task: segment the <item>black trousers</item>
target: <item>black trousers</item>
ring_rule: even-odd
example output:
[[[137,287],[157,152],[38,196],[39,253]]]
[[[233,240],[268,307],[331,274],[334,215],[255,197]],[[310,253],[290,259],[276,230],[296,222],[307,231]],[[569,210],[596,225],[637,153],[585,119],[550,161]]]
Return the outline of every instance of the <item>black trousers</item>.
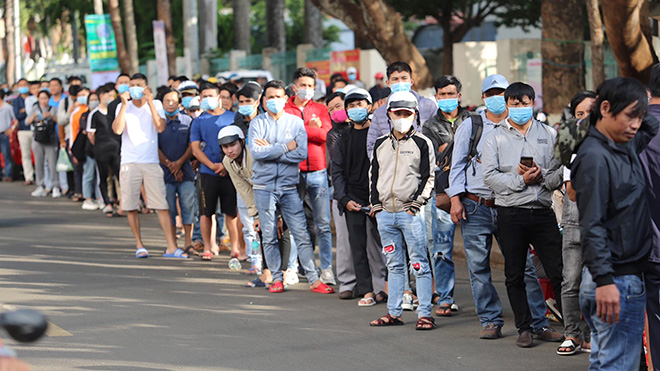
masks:
[[[374,291],[372,281],[372,276],[367,249],[368,243],[381,245],[380,241],[380,237],[375,219],[371,219],[368,215],[363,212],[353,212],[345,210],[345,216],[349,237],[350,246],[356,278],[356,286],[354,291],[356,295],[361,296]]]
[[[649,327],[650,347],[653,366],[656,371],[660,370],[660,263],[648,262],[645,274],[645,281],[647,297],[647,315]]]
[[[103,200],[106,205],[111,204],[111,199],[108,194],[108,187],[107,180],[109,175],[115,177],[119,177],[120,161],[119,155],[114,155],[102,158],[98,158],[96,160],[99,173],[99,186]],[[117,195],[114,196],[117,198]]]
[[[502,251],[505,259],[505,270],[507,294],[515,316],[515,324],[519,332],[532,329],[531,325],[532,319],[528,303],[524,279],[524,274],[529,246],[533,246],[553,287],[558,306],[561,308],[562,260],[562,246],[561,237],[554,212],[550,209],[498,208],[498,223],[497,223]]]

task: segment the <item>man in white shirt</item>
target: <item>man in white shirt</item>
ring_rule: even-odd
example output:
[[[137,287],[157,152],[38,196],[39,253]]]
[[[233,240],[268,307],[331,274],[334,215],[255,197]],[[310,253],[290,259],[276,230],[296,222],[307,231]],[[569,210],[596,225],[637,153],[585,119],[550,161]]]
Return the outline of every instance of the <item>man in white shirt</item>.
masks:
[[[141,187],[144,186],[147,205],[152,209],[157,210],[159,220],[167,241],[167,248],[163,257],[182,258],[188,257],[182,250],[177,248],[175,238],[171,231],[171,224],[168,205],[166,199],[166,190],[162,170],[159,165],[158,148],[158,133],[163,132],[166,126],[166,122],[162,103],[153,99],[153,95],[147,84],[147,78],[143,74],[137,73],[130,78],[129,91],[120,94],[121,102],[117,107],[115,119],[111,127],[115,133],[122,136],[120,177],[121,195],[121,208],[127,212],[130,227],[136,241],[136,258],[145,258],[150,255],[142,243],[138,211],[140,200]]]

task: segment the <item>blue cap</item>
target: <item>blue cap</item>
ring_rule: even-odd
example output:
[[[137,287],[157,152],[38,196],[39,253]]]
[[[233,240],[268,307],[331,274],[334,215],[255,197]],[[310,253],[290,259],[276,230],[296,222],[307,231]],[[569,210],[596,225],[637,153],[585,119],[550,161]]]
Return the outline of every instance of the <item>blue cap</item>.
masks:
[[[494,88],[507,89],[509,85],[507,79],[503,76],[499,74],[494,74],[486,77],[482,84],[482,93],[486,91]]]

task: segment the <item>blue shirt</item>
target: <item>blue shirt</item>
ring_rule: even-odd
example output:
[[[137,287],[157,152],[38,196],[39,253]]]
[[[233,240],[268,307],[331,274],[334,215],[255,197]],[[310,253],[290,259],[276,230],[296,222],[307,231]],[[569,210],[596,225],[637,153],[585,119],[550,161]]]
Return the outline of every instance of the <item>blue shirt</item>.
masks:
[[[12,106],[14,111],[14,115],[18,122],[18,130],[30,130],[29,124],[28,126],[25,121],[27,117],[27,111],[25,105],[25,99],[20,95],[12,101]],[[21,113],[18,113],[21,109],[25,110]]]
[[[163,132],[158,134],[158,146],[169,161],[176,161],[182,157],[187,150],[189,146],[190,128],[192,119],[186,115],[179,114],[173,119],[167,118],[166,128]],[[190,161],[185,161],[181,168],[183,175],[183,181],[193,181],[194,175]],[[164,174],[164,179],[165,183],[177,183],[175,178],[168,168],[161,164]]]
[[[202,113],[202,115],[193,120],[190,131],[190,143],[197,141],[205,143],[201,145],[204,154],[214,163],[221,163],[224,155],[218,143],[218,134],[221,129],[233,123],[235,114],[231,111],[226,111],[218,116],[212,115],[207,112]],[[201,163],[201,173],[217,176],[214,171],[209,168],[205,165]]]

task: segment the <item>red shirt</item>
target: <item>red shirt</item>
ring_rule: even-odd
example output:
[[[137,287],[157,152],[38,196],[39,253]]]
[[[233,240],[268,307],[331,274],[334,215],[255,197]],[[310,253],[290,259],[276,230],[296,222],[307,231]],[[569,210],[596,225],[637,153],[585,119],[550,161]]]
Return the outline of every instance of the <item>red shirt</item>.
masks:
[[[291,97],[284,108],[285,112],[294,115],[303,119],[308,138],[308,155],[307,159],[300,163],[300,170],[306,172],[323,170],[327,168],[326,159],[326,146],[327,134],[332,127],[330,117],[326,106],[309,100],[302,112],[294,103],[295,97]],[[320,128],[313,126],[309,126],[309,121],[315,118],[319,118],[322,124]]]

